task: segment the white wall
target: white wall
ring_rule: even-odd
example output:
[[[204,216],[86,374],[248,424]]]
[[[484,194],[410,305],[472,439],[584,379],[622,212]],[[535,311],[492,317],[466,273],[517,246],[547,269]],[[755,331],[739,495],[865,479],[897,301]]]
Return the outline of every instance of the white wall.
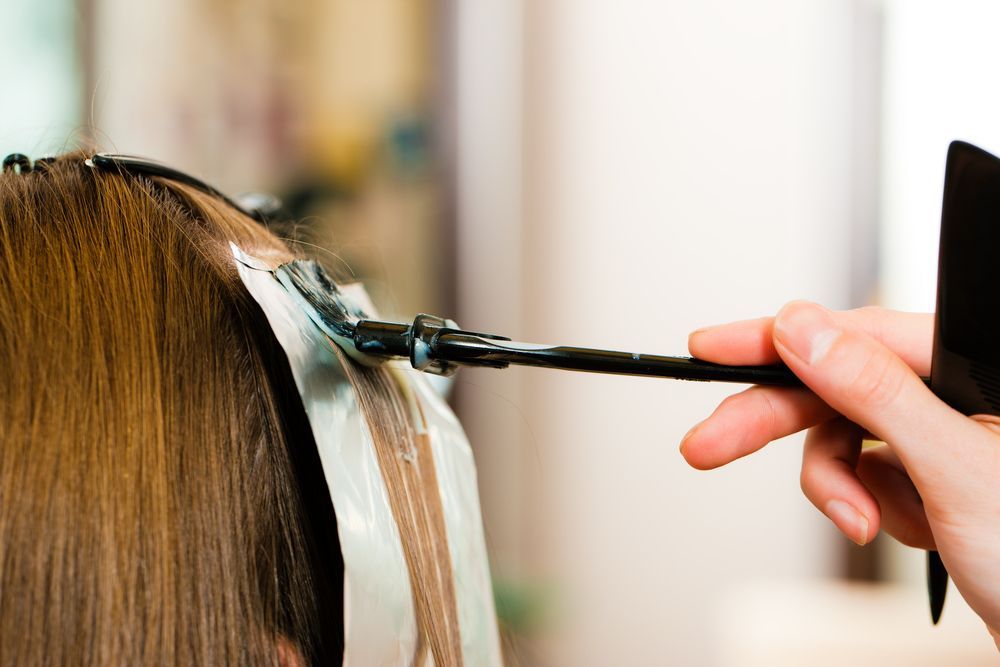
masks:
[[[540,342],[577,343],[663,353],[685,353],[686,333],[699,325],[773,312],[786,300],[803,296],[841,307],[848,301],[851,132],[851,2],[794,0],[608,3],[597,0],[551,0],[524,5],[524,219],[508,214],[518,187],[511,185],[510,132],[521,120],[509,105],[509,72],[491,80],[489,64],[459,77],[474,88],[465,106],[460,185],[465,325],[511,331]],[[517,509],[524,571],[555,580],[562,606],[559,620],[541,647],[540,665],[656,664],[711,665],[718,659],[719,610],[730,589],[747,580],[813,577],[833,572],[837,539],[798,489],[799,441],[796,437],[727,470],[703,474],[687,468],[676,451],[681,435],[735,387],[523,370],[466,372],[463,381],[474,386],[482,410],[504,416],[481,424],[469,413],[464,418],[477,448],[487,514]],[[516,50],[520,35],[504,21],[466,23],[466,54],[481,48],[497,59],[505,35]],[[523,437],[504,456],[497,438],[480,440],[505,420],[517,422]]]
[[[971,142],[1000,155],[1000,86],[996,86],[996,68],[1000,58],[1000,4],[990,0],[886,0],[886,83],[884,113],[883,239],[881,257],[885,304],[900,309],[932,311],[935,306],[937,254],[945,160],[948,144],[956,138]]]
[[[522,4],[514,0],[480,0],[455,3],[453,44],[455,112],[457,223],[457,320],[464,327],[482,331],[497,331],[516,338],[522,334],[521,318],[524,289],[521,251],[522,215]],[[494,575],[498,580],[520,576],[524,557],[523,531],[526,508],[522,464],[526,434],[521,390],[523,375],[486,371],[464,372],[457,377],[455,389],[460,415],[475,449],[480,475],[480,491]]]
[[[527,71],[537,74],[529,89],[528,202],[525,243],[529,335],[538,338],[649,351],[684,352],[687,332],[700,325],[773,312],[786,300],[802,296],[840,307],[847,302],[850,199],[850,4],[832,1],[803,3],[796,0],[627,3],[563,0],[536,7],[538,28]],[[528,418],[537,439],[540,473],[537,557],[544,568],[562,579],[570,609],[565,633],[552,652],[552,665],[712,664],[719,630],[713,617],[728,588],[746,579],[814,576],[831,572],[837,551],[822,518],[799,496],[799,440],[779,443],[762,455],[722,471],[701,474],[686,468],[675,450],[682,434],[734,388],[663,381],[565,375],[529,371]]]

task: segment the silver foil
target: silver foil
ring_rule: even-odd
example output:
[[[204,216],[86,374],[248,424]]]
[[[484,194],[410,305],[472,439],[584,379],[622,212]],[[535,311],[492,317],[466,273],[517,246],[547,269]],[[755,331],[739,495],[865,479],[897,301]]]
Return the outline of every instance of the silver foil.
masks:
[[[336,515],[344,565],[345,666],[352,667],[409,665],[417,649],[417,629],[410,586],[400,539],[373,447],[371,435],[361,415],[355,395],[329,338],[314,324],[299,305],[302,296],[288,293],[291,287],[278,281],[272,267],[232,245],[234,259],[243,283],[263,311],[277,339],[286,354],[316,442]],[[393,362],[393,372],[409,399],[418,402],[430,440],[438,478],[453,569],[464,660],[467,665],[502,665],[498,632],[481,518],[474,461],[466,436],[457,419],[421,373]],[[352,286],[339,294],[353,310],[364,311],[367,297]]]

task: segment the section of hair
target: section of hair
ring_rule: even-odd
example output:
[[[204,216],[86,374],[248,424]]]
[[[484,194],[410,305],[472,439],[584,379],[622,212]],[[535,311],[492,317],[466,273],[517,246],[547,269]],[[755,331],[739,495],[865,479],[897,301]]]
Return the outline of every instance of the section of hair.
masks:
[[[172,182],[96,172],[83,166],[83,156],[70,154],[40,173],[0,175],[0,664],[274,664],[293,645],[309,664],[337,662],[342,651],[342,604],[338,564],[329,562],[330,539],[311,522],[316,489],[310,437],[289,423],[287,365],[260,312],[239,281],[228,252],[228,241],[278,262],[292,255],[278,239],[221,201]],[[347,361],[372,433],[406,556],[421,635],[439,667],[461,663],[453,584],[430,449],[415,436],[398,388],[379,371],[357,370]],[[417,451],[417,466],[382,459],[401,448]]]
[[[311,658],[316,656],[317,607],[299,497],[261,352],[245,332],[261,324],[234,273],[212,258],[212,250],[233,232],[207,219],[199,221],[149,181],[97,173],[83,167],[81,156],[70,156],[41,173],[0,177],[0,664],[275,664],[277,637],[287,634]],[[248,226],[241,236],[249,243],[254,232]]]
[[[353,363],[347,355],[337,351],[357,392],[359,404],[372,436],[376,455],[387,488],[390,506],[399,530],[412,589],[414,607],[421,638],[430,650],[436,667],[442,667],[463,664],[452,567],[446,541],[443,508],[429,439],[425,433],[419,433],[413,420],[419,418],[404,397],[397,380],[387,367],[366,367]],[[418,646],[418,655],[414,656],[413,665],[423,665],[423,659]]]

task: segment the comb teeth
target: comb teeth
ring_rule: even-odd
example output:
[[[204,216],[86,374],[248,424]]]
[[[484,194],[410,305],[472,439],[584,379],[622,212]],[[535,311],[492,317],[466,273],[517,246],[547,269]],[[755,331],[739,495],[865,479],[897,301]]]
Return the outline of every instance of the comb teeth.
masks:
[[[974,362],[970,362],[969,376],[973,379],[977,386],[984,401],[995,411],[1000,412],[1000,377],[995,370],[985,365]]]

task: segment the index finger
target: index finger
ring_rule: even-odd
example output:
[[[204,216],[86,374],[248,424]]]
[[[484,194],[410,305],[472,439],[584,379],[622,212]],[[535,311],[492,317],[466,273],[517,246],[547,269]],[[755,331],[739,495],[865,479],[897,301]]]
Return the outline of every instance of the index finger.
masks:
[[[933,318],[932,314],[902,312],[874,307],[834,312],[833,317],[843,327],[864,333],[880,342],[891,350],[918,374],[924,376],[929,375],[933,333]],[[688,345],[690,353],[697,358],[717,363],[735,365],[767,365],[781,362],[773,342],[774,317],[763,317],[699,329],[689,334]]]

